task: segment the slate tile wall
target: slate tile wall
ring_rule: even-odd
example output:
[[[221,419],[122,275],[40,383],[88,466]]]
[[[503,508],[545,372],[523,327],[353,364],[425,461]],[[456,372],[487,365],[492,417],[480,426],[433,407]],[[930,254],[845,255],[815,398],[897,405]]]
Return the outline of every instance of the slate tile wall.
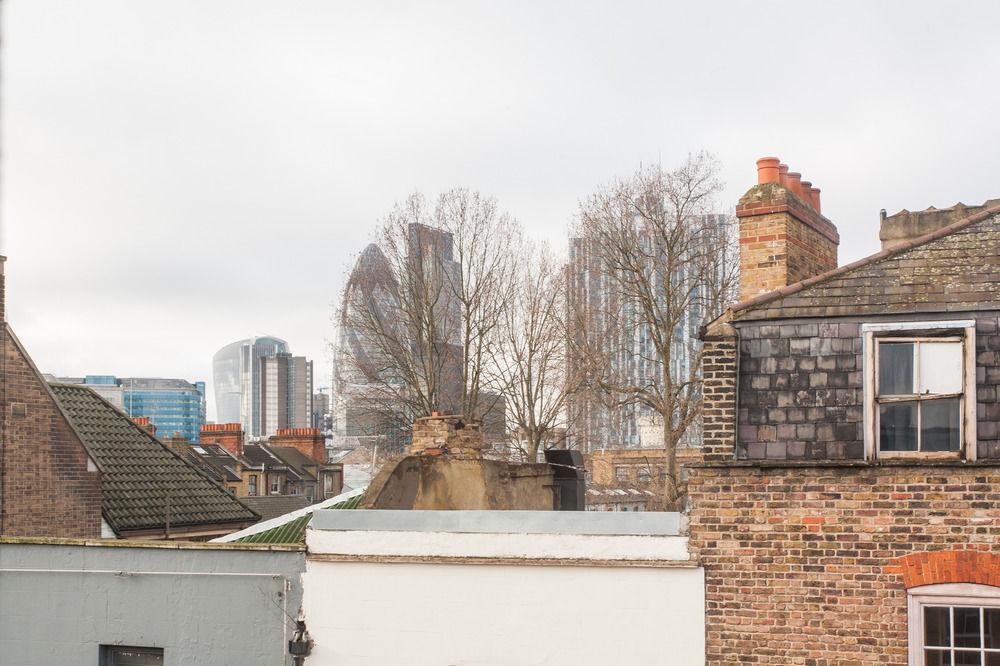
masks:
[[[864,455],[863,436],[863,386],[862,363],[863,346],[858,323],[823,322],[814,323],[749,325],[740,328],[740,357],[739,404],[737,424],[737,457],[742,459],[809,460],[863,459]]]
[[[744,324],[740,330],[736,458],[754,460],[841,460],[864,459],[863,343],[858,322],[830,320],[818,323],[780,323]],[[996,313],[976,314],[978,459],[1000,459],[1000,331]],[[947,318],[967,318],[971,315],[957,313]]]

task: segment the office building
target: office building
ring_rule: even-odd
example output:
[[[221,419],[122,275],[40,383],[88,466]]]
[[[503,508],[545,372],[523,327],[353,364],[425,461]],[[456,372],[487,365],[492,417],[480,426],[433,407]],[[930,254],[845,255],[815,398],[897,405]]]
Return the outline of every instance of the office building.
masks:
[[[216,422],[221,423],[240,423],[249,437],[264,436],[265,428],[261,409],[264,380],[264,368],[263,359],[275,357],[279,354],[290,352],[284,340],[269,336],[260,336],[237,341],[222,348],[213,356],[213,378],[216,402]]]
[[[197,440],[206,416],[205,383],[201,381],[191,382],[181,379],[133,377],[118,377],[111,375],[88,375],[84,377],[62,377],[49,379],[59,383],[86,386],[126,414],[133,417],[148,417],[160,437],[180,436],[192,441]]]

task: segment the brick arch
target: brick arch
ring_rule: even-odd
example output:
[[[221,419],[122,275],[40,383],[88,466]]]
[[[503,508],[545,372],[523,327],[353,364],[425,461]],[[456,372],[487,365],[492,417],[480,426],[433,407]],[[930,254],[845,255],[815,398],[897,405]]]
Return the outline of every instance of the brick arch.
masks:
[[[886,568],[887,573],[901,574],[906,589],[924,585],[952,583],[973,583],[1000,587],[1000,555],[991,553],[969,550],[952,550],[916,553],[895,559]]]

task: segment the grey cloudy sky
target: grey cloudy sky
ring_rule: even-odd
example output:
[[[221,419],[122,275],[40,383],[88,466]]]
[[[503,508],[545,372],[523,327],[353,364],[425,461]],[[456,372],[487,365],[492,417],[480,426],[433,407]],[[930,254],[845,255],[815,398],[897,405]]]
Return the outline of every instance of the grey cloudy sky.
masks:
[[[329,384],[330,311],[352,256],[361,250],[378,218],[415,188],[431,194],[459,184],[491,193],[538,236],[562,244],[577,201],[599,185],[646,162],[678,163],[689,151],[711,150],[723,161],[727,209],[755,181],[754,159],[776,153],[822,190],[824,211],[842,231],[841,263],[877,250],[878,211],[982,201],[1000,194],[1000,39],[1000,2],[395,2],[203,0],[8,0],[3,3],[3,122],[2,249],[7,256],[9,319],[42,370],[62,374],[105,373],[211,379],[211,354],[226,343],[254,333],[272,333],[317,362],[317,385]]]

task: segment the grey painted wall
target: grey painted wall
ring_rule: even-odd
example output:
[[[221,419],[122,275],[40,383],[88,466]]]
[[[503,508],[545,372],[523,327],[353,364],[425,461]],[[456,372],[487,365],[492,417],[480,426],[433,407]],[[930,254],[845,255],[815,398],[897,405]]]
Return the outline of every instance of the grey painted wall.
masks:
[[[302,600],[301,577],[305,564],[304,552],[289,550],[254,550],[46,544],[0,542],[0,663],[22,666],[63,665],[97,666],[100,644],[164,647],[164,663],[172,666],[236,664],[243,665],[293,664],[286,650]]]

